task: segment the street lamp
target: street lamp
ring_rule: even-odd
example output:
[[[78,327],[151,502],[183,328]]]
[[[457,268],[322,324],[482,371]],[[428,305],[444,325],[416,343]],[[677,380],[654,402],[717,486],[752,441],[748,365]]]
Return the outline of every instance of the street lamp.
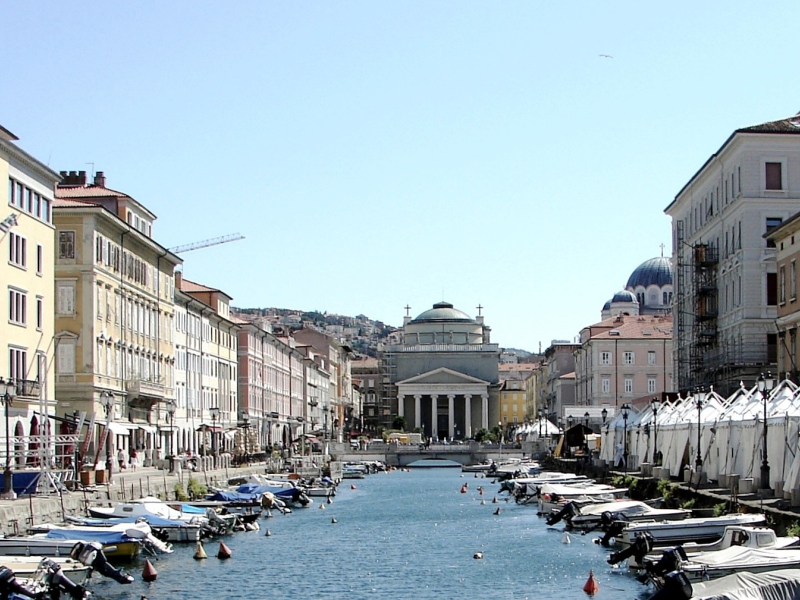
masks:
[[[169,433],[168,437],[169,441],[168,453],[171,457],[173,454],[173,439],[174,433],[173,429],[174,415],[176,410],[176,406],[174,401],[168,401],[166,408],[169,425]]]
[[[249,454],[248,442],[249,434],[249,425],[250,417],[248,413],[242,415],[242,420],[244,424],[244,431],[245,435],[244,437],[245,448],[245,453],[246,461]]]
[[[209,410],[212,417],[212,431],[211,435],[212,447],[212,453],[215,457],[217,455],[216,436],[216,421],[220,414],[220,410],[219,407],[211,407]]]
[[[767,446],[768,424],[767,399],[774,386],[774,380],[771,373],[767,372],[766,376],[762,373],[757,382],[758,389],[761,394],[763,402],[764,417],[763,438],[763,458],[761,468],[761,483],[760,488],[763,490],[770,489],[770,468],[768,462]]]
[[[624,427],[623,439],[624,445],[623,450],[624,472],[627,473],[628,449],[627,429],[627,425],[629,414],[631,408],[629,404],[626,403],[621,406],[622,417],[623,415]]]
[[[6,463],[4,473],[4,482],[3,497],[9,499],[17,498],[13,489],[13,475],[11,467],[10,435],[9,420],[9,408],[16,393],[16,385],[13,379],[6,381],[0,378],[0,398],[4,404],[5,416],[6,442]]]
[[[651,401],[651,406],[653,414],[653,464],[658,466],[657,434],[657,417],[659,406],[659,401],[657,397],[654,397]]]
[[[100,393],[100,401],[104,408],[108,424],[113,420],[113,414],[112,410],[114,403],[114,394],[109,391],[105,390]],[[111,445],[112,434],[109,427],[106,426],[104,443],[106,448],[106,467],[108,471],[108,481],[111,481],[113,458],[112,460]]]
[[[608,410],[604,407],[601,412],[602,424],[605,425],[607,418],[608,414]]]
[[[584,414],[585,425],[588,429],[589,425],[590,414],[588,411]]]
[[[539,407],[538,411],[539,423],[538,422],[539,428],[539,438],[541,438],[542,433],[542,429],[543,409]]]
[[[699,484],[699,474],[702,470],[703,461],[702,459],[700,445],[701,447],[701,412],[705,402],[706,393],[699,386],[695,392],[695,404],[697,408],[698,421],[697,444],[696,467],[698,475],[698,486]]]

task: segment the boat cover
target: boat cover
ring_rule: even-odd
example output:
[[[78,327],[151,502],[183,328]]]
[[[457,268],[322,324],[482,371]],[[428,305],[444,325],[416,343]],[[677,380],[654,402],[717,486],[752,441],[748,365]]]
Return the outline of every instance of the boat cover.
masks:
[[[85,529],[52,529],[47,533],[46,537],[50,539],[82,540],[85,541],[96,541],[104,545],[110,545],[130,541],[136,541],[123,532],[115,531],[105,531],[99,528],[89,528]]]
[[[777,566],[789,562],[797,562],[800,566],[800,550],[796,550],[784,548],[779,549],[771,548],[755,548],[736,546],[717,551],[705,552],[691,557],[686,565],[705,565],[709,567],[733,567],[740,566],[744,568],[769,563]]]
[[[691,600],[793,600],[800,596],[800,569],[787,569],[762,573],[741,572],[704,583],[693,584],[694,593]]]
[[[79,518],[72,517],[70,521],[83,524],[87,526],[100,528],[122,523],[135,523],[140,520],[144,520],[152,527],[176,527],[188,525],[186,521],[169,519],[155,515],[140,516],[118,517],[105,519],[105,518]]]
[[[248,483],[240,486],[234,491],[219,491],[211,496],[207,497],[207,500],[232,502],[249,502],[259,500],[264,493],[269,492],[281,499],[292,499],[294,495],[300,491],[298,488],[276,487]]]

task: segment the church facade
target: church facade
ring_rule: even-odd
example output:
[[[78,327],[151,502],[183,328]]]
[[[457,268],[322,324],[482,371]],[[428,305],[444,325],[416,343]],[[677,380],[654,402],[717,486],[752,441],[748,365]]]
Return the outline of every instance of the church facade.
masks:
[[[499,346],[490,342],[490,329],[480,314],[474,319],[447,302],[441,302],[414,318],[405,316],[400,343],[388,346],[381,357],[385,376],[395,390],[394,414],[405,419],[407,430],[419,429],[432,439],[471,439],[480,428],[490,429],[499,422]]]

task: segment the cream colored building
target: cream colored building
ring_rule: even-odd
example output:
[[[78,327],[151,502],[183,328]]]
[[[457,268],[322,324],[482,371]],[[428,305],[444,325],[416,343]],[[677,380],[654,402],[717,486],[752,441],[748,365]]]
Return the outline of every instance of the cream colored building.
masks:
[[[57,187],[54,214],[57,238],[55,277],[56,294],[55,327],[59,340],[56,364],[56,387],[60,412],[84,411],[99,424],[106,421],[105,402],[110,402],[112,442],[104,451],[140,449],[140,464],[147,464],[163,446],[164,436],[160,429],[167,426],[167,407],[174,397],[174,355],[173,332],[174,298],[174,269],[182,260],[152,239],[154,215],[144,206],[126,194],[107,188],[102,171],[89,183],[84,172],[62,172],[62,183]],[[97,446],[91,446],[84,460],[98,457]]]
[[[52,205],[57,174],[16,145],[18,138],[0,126],[0,177],[4,182],[0,188],[2,211],[0,215],[0,280],[3,290],[0,299],[0,378],[16,382],[16,394],[9,408],[9,435],[27,435],[38,426],[41,418],[33,413],[55,414],[56,392],[52,367],[56,344],[53,313],[54,301],[54,227],[52,221]],[[17,458],[12,461],[19,466],[26,461],[24,443],[16,445]],[[5,465],[5,443],[0,448]],[[2,429],[3,439],[7,432]]]

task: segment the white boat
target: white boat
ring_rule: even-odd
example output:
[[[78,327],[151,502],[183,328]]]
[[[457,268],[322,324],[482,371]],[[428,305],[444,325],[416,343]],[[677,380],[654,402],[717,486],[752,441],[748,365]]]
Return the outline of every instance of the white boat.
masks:
[[[664,586],[653,598],[676,600],[740,600],[745,599],[796,600],[800,594],[800,569],[786,569],[772,572],[759,573],[741,572],[706,582],[691,584],[679,570],[667,577]]]
[[[568,527],[579,529],[595,529],[601,526],[609,526],[615,521],[635,522],[645,520],[649,521],[682,520],[691,517],[691,511],[686,509],[659,509],[640,501],[632,500],[621,500],[606,503],[578,505],[573,503],[569,510],[565,507],[564,515],[555,515],[547,519],[547,525],[553,525],[558,522],[559,517],[564,519]]]
[[[613,534],[618,544],[625,546],[632,544],[636,539],[637,534],[646,532],[652,537],[654,546],[672,546],[692,541],[699,543],[714,542],[721,538],[726,527],[734,525],[749,525],[756,526],[765,524],[765,516],[761,514],[730,514],[725,516],[705,518],[701,517],[655,522],[622,523],[621,531]]]
[[[34,550],[46,556],[67,556],[78,542],[98,542],[103,546],[106,556],[118,558],[133,558],[139,555],[144,544],[166,553],[172,552],[170,547],[155,537],[148,523],[141,521],[137,522],[116,523],[94,528],[81,525],[61,525],[44,523],[31,527],[31,536],[8,537],[0,539],[0,552],[17,555],[33,554]],[[68,544],[70,549],[64,552]]]
[[[759,573],[785,569],[793,569],[800,568],[800,548],[754,548],[736,546],[713,552],[698,553],[690,557],[683,553],[680,547],[665,552],[656,564],[645,562],[644,566],[650,579],[658,589],[663,586],[665,574],[678,570],[682,571],[690,582],[698,582],[743,572]]]
[[[629,490],[625,488],[615,488],[609,485],[601,484],[579,483],[574,485],[558,484],[545,484],[541,486],[538,501],[538,510],[540,514],[548,514],[562,510],[566,504],[573,501],[582,504],[611,502],[626,496]]]
[[[725,528],[723,535],[718,541],[711,543],[705,543],[687,542],[681,546],[685,555],[690,558],[701,553],[716,552],[733,547],[766,548],[778,549],[794,547],[799,547],[800,539],[796,536],[777,536],[773,530],[767,527],[759,527],[743,525],[733,525]],[[629,547],[630,551],[626,552],[629,556],[619,556],[620,553],[613,553],[608,560],[609,564],[615,564],[627,558],[629,568],[640,568],[642,564],[654,564],[662,557],[664,552],[675,548],[659,548],[656,552],[652,551],[651,541],[643,534],[633,546]]]
[[[32,579],[35,575],[40,566],[43,556],[3,556],[0,560],[0,564],[12,570],[16,576],[25,579]],[[76,560],[66,557],[48,557],[46,558],[59,566],[64,576],[74,583],[79,585],[83,585],[91,575],[91,567],[87,566]]]

